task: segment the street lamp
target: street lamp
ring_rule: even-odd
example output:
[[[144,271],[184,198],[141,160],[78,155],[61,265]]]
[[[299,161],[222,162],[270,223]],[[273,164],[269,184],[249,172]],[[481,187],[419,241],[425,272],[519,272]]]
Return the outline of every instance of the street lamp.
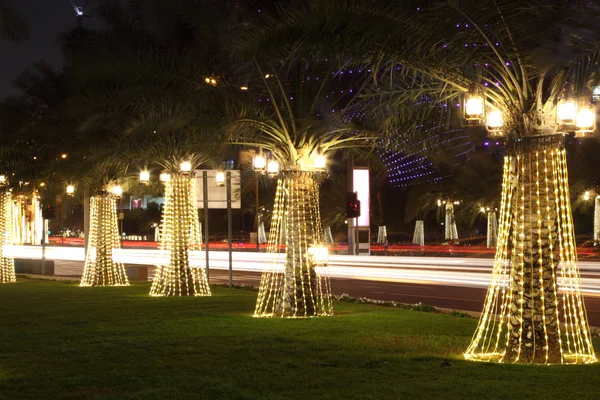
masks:
[[[75,191],[75,189],[74,185],[70,184],[66,187],[66,194],[70,196],[73,196]]]
[[[145,169],[141,171],[139,177],[140,183],[145,184],[143,185],[148,185],[150,180],[150,172],[146,169]]]
[[[256,239],[256,247],[258,252],[260,250],[259,229],[259,182],[258,175],[266,175],[273,178],[279,174],[279,162],[274,159],[268,159],[263,153],[261,149],[258,149],[253,156],[252,165],[253,170],[256,174],[255,178],[256,192],[256,217],[255,221],[257,238]]]
[[[589,191],[585,191],[585,194],[584,192],[583,198],[585,201],[589,201],[590,199],[590,193]]]
[[[268,161],[267,170],[267,175],[270,177],[274,177],[278,175],[279,173],[279,165],[278,161],[274,160],[270,160]]]
[[[218,187],[222,187],[225,186],[225,174],[222,170],[218,170],[215,177],[216,184]]]
[[[232,174],[231,170],[224,171],[219,169],[216,174],[215,180],[218,187],[226,186],[227,217],[228,233],[229,273],[228,275],[229,279],[229,288],[232,288],[232,267],[233,263],[232,258],[232,182],[231,178]],[[258,228],[257,231],[257,244],[258,242]]]
[[[465,96],[464,111],[464,117],[466,121],[477,124],[483,122],[485,115],[485,102],[484,98],[479,91],[479,89],[476,84],[472,84],[469,91]]]
[[[576,125],[575,136],[576,138],[580,138],[593,137],[593,133],[595,129],[596,121],[595,108],[590,104],[585,104],[580,106],[577,112],[575,120],[575,127]]]
[[[192,167],[192,166],[191,162],[187,161],[183,161],[185,162],[181,162],[180,167],[180,171],[184,173],[188,173],[191,171]]]
[[[557,123],[559,124],[559,132],[565,132],[572,131],[577,117],[577,104],[574,99],[572,95],[572,90],[570,86],[567,86],[564,90],[561,98],[558,103],[556,110]]]
[[[327,161],[325,156],[321,151],[319,148],[313,158],[313,163],[315,170],[320,171],[324,171],[326,167],[326,163]]]
[[[492,137],[501,136],[503,135],[502,129],[504,124],[504,120],[502,111],[498,110],[492,110],[487,114],[486,125],[486,129]]]
[[[266,159],[262,153],[263,152],[259,149],[255,154],[253,158],[253,168],[254,172],[259,173],[264,173],[266,165]]]
[[[170,181],[170,174],[164,172],[160,174],[159,179],[161,182],[165,183]]]
[[[111,191],[112,195],[116,197],[117,198],[121,198],[123,193],[123,190],[121,186],[116,185],[112,187],[110,191]]]
[[[0,175],[0,186],[2,186],[6,184],[7,183],[7,179],[5,175]]]

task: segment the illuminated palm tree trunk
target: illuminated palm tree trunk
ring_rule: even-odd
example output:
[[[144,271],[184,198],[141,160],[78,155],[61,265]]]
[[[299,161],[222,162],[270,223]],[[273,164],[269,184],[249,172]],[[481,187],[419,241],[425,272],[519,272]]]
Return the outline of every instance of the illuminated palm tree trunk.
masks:
[[[320,263],[308,249],[323,246],[321,219],[319,211],[319,191],[312,172],[300,171],[285,171],[278,184],[267,251],[274,257],[263,273],[254,316],[263,317],[277,316],[282,317],[309,317],[331,315],[332,309],[330,281],[326,271],[326,265]],[[278,260],[276,256],[284,242],[285,252],[283,260]],[[280,270],[279,261],[283,261],[283,271]]]
[[[451,201],[446,202],[445,215],[445,240],[450,241],[457,240],[458,236],[456,223],[453,205]]]
[[[417,220],[415,226],[413,237],[413,241],[412,242],[421,246],[424,246],[424,221],[422,220]]]
[[[150,293],[153,296],[210,296],[211,292],[204,268],[198,266],[190,267],[190,251],[201,251],[201,244],[200,227],[196,205],[196,191],[194,178],[180,173],[172,173],[170,180],[166,183],[165,198],[165,204],[163,212],[160,235],[162,255],[169,261],[158,267],[152,285]]]
[[[117,209],[116,198],[109,194],[101,194],[91,198],[90,205],[90,221],[89,240],[83,275],[80,286],[125,286],[129,285],[124,265],[113,261],[113,250],[120,248],[120,242],[118,226]]]
[[[595,361],[581,288],[570,203],[566,159],[561,136],[525,138],[513,146],[512,155],[505,158],[498,240],[492,279],[477,329],[465,356],[471,359],[494,361],[534,363],[585,363]]]
[[[15,268],[13,258],[5,257],[4,254],[3,246],[6,245],[12,244],[11,236],[12,238],[12,201],[11,194],[4,190],[0,195],[0,283],[11,283],[16,281]]]

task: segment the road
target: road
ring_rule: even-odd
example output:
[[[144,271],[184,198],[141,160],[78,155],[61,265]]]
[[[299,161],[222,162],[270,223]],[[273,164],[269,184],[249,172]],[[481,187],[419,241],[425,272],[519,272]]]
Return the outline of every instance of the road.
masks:
[[[442,308],[476,312],[481,311],[487,287],[478,283],[477,286],[467,284],[453,285],[434,283],[418,283],[384,280],[375,280],[369,277],[358,279],[338,277],[332,277],[332,289],[335,295],[345,294],[355,297],[363,297],[380,300],[391,300],[402,303],[411,304],[421,303]],[[600,327],[600,294],[594,293],[588,293],[585,297],[590,326]],[[83,269],[83,262],[77,261],[55,261],[55,274],[77,278],[81,276]],[[233,283],[237,285],[250,285],[258,288],[260,277],[260,272],[252,271],[233,271]],[[210,283],[215,284],[226,284],[228,280],[228,271],[221,269],[210,269]],[[462,266],[459,268],[479,271],[473,273],[482,275],[482,283],[489,279],[489,267]],[[585,272],[593,277],[597,272]],[[476,260],[472,260],[473,264],[477,264]]]

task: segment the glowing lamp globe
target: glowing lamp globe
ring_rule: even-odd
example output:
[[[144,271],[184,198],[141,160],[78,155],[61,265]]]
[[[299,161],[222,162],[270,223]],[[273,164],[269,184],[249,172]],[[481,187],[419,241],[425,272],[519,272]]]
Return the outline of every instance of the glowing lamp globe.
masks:
[[[466,112],[468,116],[479,117],[483,112],[483,101],[481,97],[472,97],[467,100],[466,105]]]
[[[121,197],[123,193],[123,190],[121,186],[120,186],[117,185],[112,187],[111,192],[115,197]]]
[[[66,191],[67,195],[71,195],[71,196],[73,195],[75,191],[75,187],[73,185],[69,185],[66,187]]]
[[[583,196],[583,198],[586,202],[587,201],[590,199],[590,192],[588,191],[586,191]]]
[[[308,253],[311,258],[313,259],[316,264],[321,265],[326,265],[328,262],[328,250],[326,247],[322,246],[313,246],[308,249]]]
[[[326,166],[326,157],[321,153],[317,153],[314,159],[313,163],[316,170],[324,170]]]
[[[145,170],[144,170],[140,172],[140,175],[139,179],[142,184],[148,184],[150,180],[150,175],[149,171]]]
[[[560,124],[571,124],[575,121],[577,113],[577,107],[575,102],[570,100],[565,101],[560,103],[557,107],[557,119]]]
[[[278,175],[279,171],[279,164],[276,160],[272,160],[268,162],[267,169],[267,174],[270,176],[274,176]]]
[[[478,89],[476,85],[472,85],[469,91],[466,95],[465,98],[463,111],[465,120],[473,123],[478,123],[484,120],[485,115],[485,102],[484,97],[480,94]]]
[[[190,162],[189,161],[185,161],[180,164],[180,171],[186,173],[190,172],[192,168],[192,166]]]
[[[170,174],[166,173],[161,173],[159,177],[160,181],[163,182],[169,182],[170,180]]]
[[[583,106],[577,113],[575,121],[575,124],[577,128],[576,133],[590,133],[594,131],[595,125],[595,121],[596,117],[594,108],[591,106]]]
[[[217,171],[215,179],[216,183],[217,186],[221,187],[225,185],[225,173],[222,171]]]
[[[254,171],[259,172],[263,171],[265,168],[267,163],[265,158],[261,152],[259,152],[253,156],[253,167]]]
[[[6,176],[4,175],[0,175],[0,185],[2,185],[6,184],[7,180]]]

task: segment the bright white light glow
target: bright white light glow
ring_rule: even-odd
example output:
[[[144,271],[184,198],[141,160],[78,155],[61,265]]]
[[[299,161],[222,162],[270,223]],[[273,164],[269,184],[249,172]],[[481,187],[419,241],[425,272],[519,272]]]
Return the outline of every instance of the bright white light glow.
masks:
[[[166,173],[161,173],[159,177],[160,181],[162,182],[166,182],[170,181],[170,174]]]
[[[150,179],[150,172],[146,170],[144,170],[140,172],[140,182],[143,183],[148,183]]]
[[[571,101],[565,101],[567,102],[560,103],[557,108],[557,116],[558,120],[562,123],[571,123],[575,120],[577,112],[577,108],[575,102]]]
[[[74,186],[72,185],[68,185],[66,189],[66,193],[69,195],[70,195],[74,194],[75,190]]]
[[[314,168],[317,170],[324,170],[326,166],[326,158],[323,154],[319,153],[317,153],[317,154],[314,158]]]
[[[254,156],[253,161],[253,168],[256,170],[262,170],[265,168],[266,164],[266,160],[264,156],[262,154],[258,153]]]
[[[322,246],[313,246],[308,249],[308,252],[309,256],[313,258],[316,264],[321,265],[326,265],[328,262],[328,250],[326,247]]]
[[[493,129],[497,129],[502,127],[504,123],[503,119],[503,115],[502,111],[498,110],[493,110],[488,113],[487,118],[487,124],[488,128]]]
[[[225,183],[225,173],[222,171],[217,171],[215,178],[215,179],[217,186],[223,186]]]
[[[189,161],[185,161],[180,164],[180,170],[183,172],[190,172],[192,168],[192,166],[190,162]]]
[[[479,96],[472,96],[467,100],[466,105],[466,112],[467,116],[474,117],[481,116],[483,113],[483,99]]]
[[[123,193],[123,190],[121,186],[116,185],[111,188],[111,192],[114,196],[119,197],[121,197]]]
[[[584,107],[578,111],[576,119],[576,125],[578,129],[592,129],[594,125],[595,119],[595,114],[594,110],[590,107]]]
[[[588,201],[590,198],[590,193],[591,192],[587,191],[585,192],[583,197],[585,201]]]
[[[275,160],[270,160],[268,163],[267,169],[267,173],[272,176],[274,176],[278,174],[279,172],[279,163]]]

